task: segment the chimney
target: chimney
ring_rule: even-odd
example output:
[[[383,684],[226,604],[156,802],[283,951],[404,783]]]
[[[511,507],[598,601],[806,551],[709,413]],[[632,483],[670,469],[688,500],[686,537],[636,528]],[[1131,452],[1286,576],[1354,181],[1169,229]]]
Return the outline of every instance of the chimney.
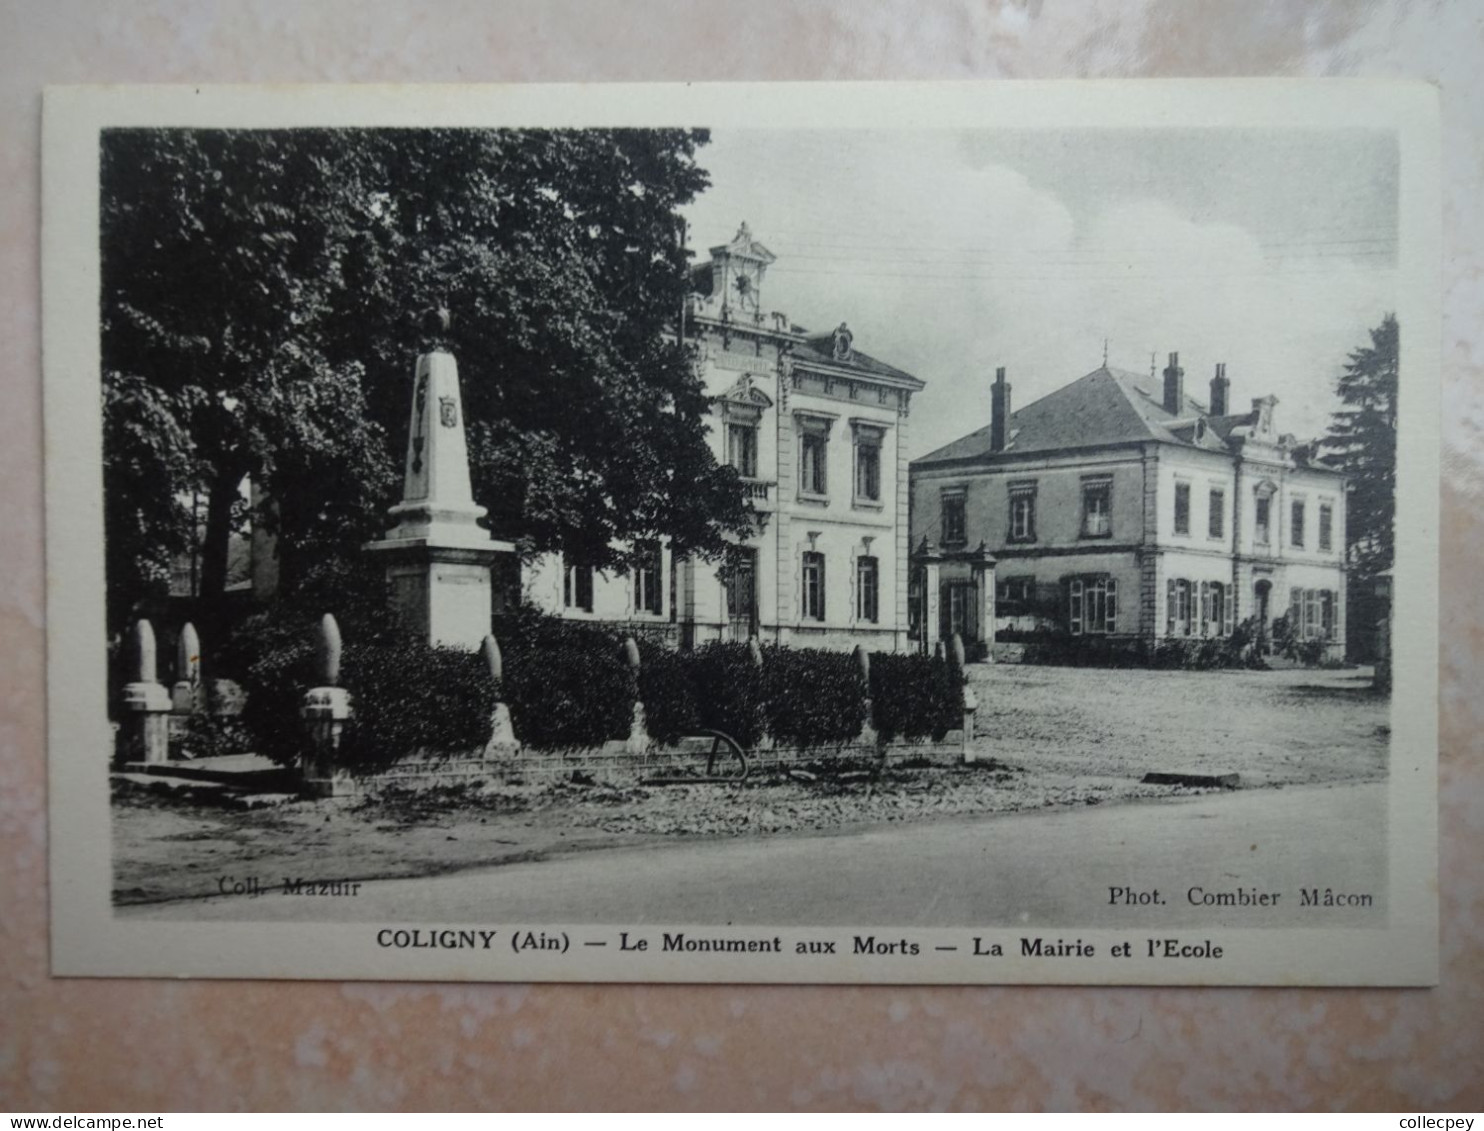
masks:
[[[1228,408],[1229,381],[1226,376],[1226,367],[1224,362],[1216,364],[1215,373],[1210,386],[1210,404],[1209,411],[1211,416],[1223,416],[1228,414]]]
[[[1004,367],[998,367],[992,390],[991,417],[991,451],[1003,451],[1009,439],[1009,423],[1011,412],[1011,386],[1006,380],[1006,371]]]
[[[1169,354],[1169,362],[1164,372],[1164,387],[1163,408],[1173,416],[1179,416],[1183,409],[1183,369],[1179,367],[1177,351]]]

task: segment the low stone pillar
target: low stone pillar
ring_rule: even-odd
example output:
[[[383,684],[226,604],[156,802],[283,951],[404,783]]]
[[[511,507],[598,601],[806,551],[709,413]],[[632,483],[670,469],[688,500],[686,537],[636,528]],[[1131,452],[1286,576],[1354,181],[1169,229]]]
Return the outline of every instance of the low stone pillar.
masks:
[[[862,644],[856,644],[853,654],[862,684],[866,717],[858,741],[863,745],[880,746],[879,733],[874,724],[874,704],[871,692],[869,655]]]
[[[963,762],[968,763],[976,760],[972,744],[977,706],[977,696],[967,681],[965,663],[965,649],[961,636],[955,632],[950,639],[947,654],[947,661],[961,689],[963,722],[962,739]]]
[[[171,688],[172,710],[169,727],[172,739],[179,740],[185,736],[191,717],[205,711],[204,687],[201,682],[200,643],[199,636],[192,623],[186,621],[178,637],[176,655],[176,681]]]
[[[974,555],[972,569],[976,592],[979,621],[978,628],[979,638],[983,645],[985,662],[994,662],[993,649],[996,638],[996,560],[987,549],[982,540]]]
[[[326,614],[320,623],[316,651],[318,686],[307,691],[300,711],[308,734],[308,749],[301,763],[301,790],[309,796],[332,797],[354,792],[355,784],[347,768],[340,764],[338,756],[345,725],[353,715],[349,692],[338,686],[343,641],[333,615]]]
[[[630,732],[625,744],[625,752],[630,755],[641,756],[649,753],[651,742],[648,732],[644,705],[639,690],[638,683],[640,668],[640,654],[636,640],[630,636],[625,639],[623,646],[625,660],[629,668],[634,681],[635,695]]]
[[[503,659],[495,638],[487,634],[482,642],[481,651],[496,689],[497,696],[491,716],[491,735],[483,751],[483,757],[487,760],[513,758],[522,748],[516,737],[509,708],[502,698]]]
[[[150,621],[142,619],[135,623],[132,638],[135,679],[124,686],[121,705],[122,716],[119,734],[118,760],[125,763],[165,764],[169,761],[169,721],[172,704],[170,693],[157,680],[156,640]]]

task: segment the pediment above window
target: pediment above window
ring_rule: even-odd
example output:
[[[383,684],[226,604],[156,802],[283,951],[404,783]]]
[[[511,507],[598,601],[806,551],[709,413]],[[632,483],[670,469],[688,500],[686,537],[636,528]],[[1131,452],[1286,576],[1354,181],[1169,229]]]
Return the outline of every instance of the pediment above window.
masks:
[[[751,374],[745,374],[717,399],[724,404],[761,410],[773,407],[774,402],[764,391],[756,387]]]

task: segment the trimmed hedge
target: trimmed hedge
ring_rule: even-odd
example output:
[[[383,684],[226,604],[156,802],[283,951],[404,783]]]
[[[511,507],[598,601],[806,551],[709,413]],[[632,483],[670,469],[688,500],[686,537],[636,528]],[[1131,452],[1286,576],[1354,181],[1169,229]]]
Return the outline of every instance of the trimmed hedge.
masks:
[[[361,622],[370,639],[358,640],[346,632],[340,682],[352,695],[353,715],[342,737],[341,760],[355,772],[374,772],[420,751],[448,755],[476,750],[486,741],[496,696],[508,703],[517,735],[529,748],[549,751],[593,748],[628,736],[636,696],[643,698],[650,737],[664,745],[705,730],[721,730],[749,749],[770,738],[780,745],[816,750],[856,741],[867,720],[867,692],[851,653],[768,646],[759,666],[747,644],[714,642],[690,653],[675,652],[652,640],[639,641],[641,661],[637,682],[624,657],[622,635],[608,628],[566,621],[526,609],[498,618],[495,628],[504,661],[503,686],[496,689],[479,654],[426,646],[383,624]],[[317,617],[281,610],[246,623],[224,654],[248,694],[241,721],[256,750],[285,765],[303,754],[308,738],[299,715],[304,693],[315,684],[314,645]],[[960,721],[961,682],[943,659],[880,652],[872,657],[870,693],[881,738],[940,739]]]
[[[1143,639],[1111,640],[1099,637],[1074,636],[1064,633],[1039,633],[1028,638],[1022,658],[1025,664],[1078,667],[1213,670],[1238,668],[1263,669],[1267,667],[1257,643],[1256,620],[1250,619],[1239,624],[1230,636],[1169,639],[1153,642]]]
[[[478,750],[488,740],[496,690],[480,655],[406,639],[390,643],[346,644],[343,651],[340,683],[351,695],[352,715],[343,732],[338,761],[356,773],[376,772],[420,751],[437,756]],[[267,653],[249,668],[242,726],[251,735],[257,751],[284,765],[294,763],[307,747],[308,735],[299,713],[305,692],[315,684],[314,648],[307,640]]]
[[[962,677],[945,659],[918,654],[876,653],[870,656],[870,681],[874,724],[881,739],[888,742],[898,737],[915,742],[930,738],[940,743],[949,731],[963,725]]]
[[[523,609],[498,619],[495,630],[504,662],[502,697],[510,709],[515,732],[521,742],[535,749],[561,750],[597,747],[609,740],[628,737],[636,691],[633,675],[622,655],[622,637],[600,627],[571,622]]]
[[[845,744],[858,737],[866,720],[865,690],[855,659],[851,654],[814,649],[795,649],[771,647],[764,649],[763,688],[768,732],[778,744],[808,748]]]
[[[703,728],[722,731],[749,750],[761,743],[768,733],[768,717],[763,668],[758,666],[746,644],[713,642],[691,654],[692,684],[695,696],[695,708]]]

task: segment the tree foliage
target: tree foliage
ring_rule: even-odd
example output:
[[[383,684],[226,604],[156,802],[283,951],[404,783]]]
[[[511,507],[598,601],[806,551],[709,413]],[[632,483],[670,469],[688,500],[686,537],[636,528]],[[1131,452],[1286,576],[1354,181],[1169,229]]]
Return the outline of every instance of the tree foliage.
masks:
[[[1349,480],[1346,523],[1349,561],[1356,579],[1370,579],[1393,564],[1394,545],[1397,413],[1399,366],[1399,335],[1396,317],[1390,313],[1370,333],[1370,344],[1352,351],[1336,389],[1343,407],[1333,414],[1331,427],[1323,442],[1330,465],[1346,474]]]
[[[291,587],[310,562],[349,553],[383,527],[398,483],[414,358],[426,345],[426,313],[438,307],[452,313],[444,344],[459,358],[476,499],[490,509],[492,527],[532,552],[563,549],[598,566],[617,564],[616,542],[654,535],[670,536],[678,552],[714,555],[752,522],[734,473],[717,465],[703,437],[708,401],[686,349],[665,332],[681,302],[686,258],[676,211],[708,184],[695,158],[706,134],[687,130],[151,130],[106,130],[102,148],[103,351],[111,606],[116,622],[141,595],[161,585],[160,564],[194,535],[203,537],[202,594],[210,601],[225,585],[227,535],[243,515],[241,483],[248,476],[273,503],[253,518],[279,534],[283,583]],[[182,501],[194,493],[204,500],[204,531],[193,531]]]

